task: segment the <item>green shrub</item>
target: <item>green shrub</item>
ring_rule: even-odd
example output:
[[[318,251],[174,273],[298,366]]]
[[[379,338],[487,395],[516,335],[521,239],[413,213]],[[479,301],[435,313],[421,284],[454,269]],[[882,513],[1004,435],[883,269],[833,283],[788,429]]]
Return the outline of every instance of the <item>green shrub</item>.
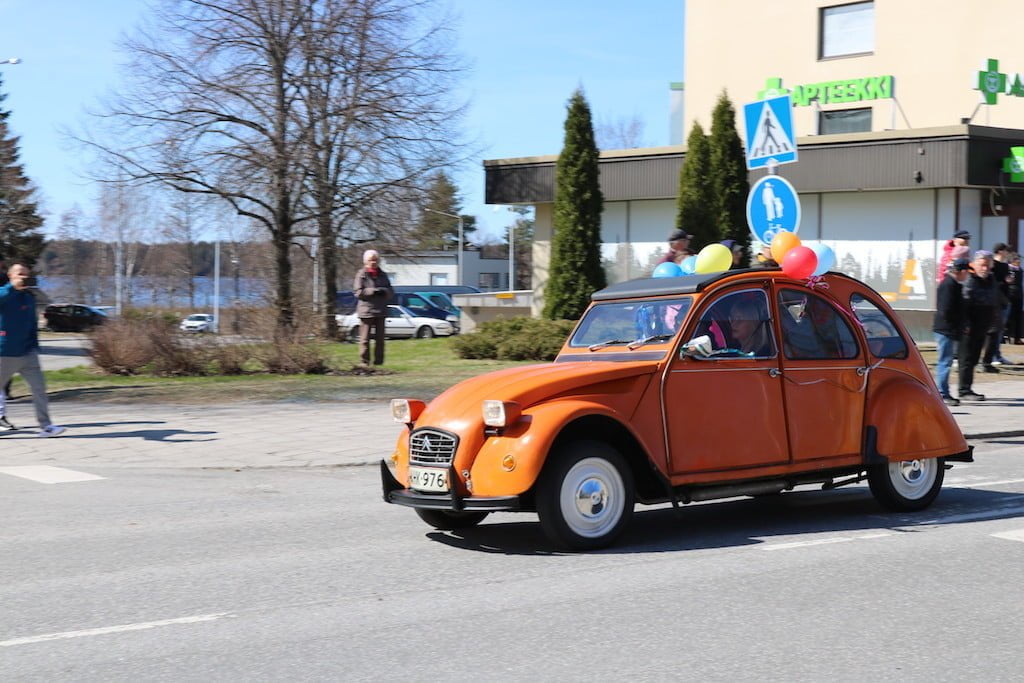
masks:
[[[575,324],[573,321],[557,320],[542,320],[525,317],[516,317],[483,323],[473,332],[453,337],[450,342],[455,352],[460,358],[471,359],[527,360],[553,360]]]

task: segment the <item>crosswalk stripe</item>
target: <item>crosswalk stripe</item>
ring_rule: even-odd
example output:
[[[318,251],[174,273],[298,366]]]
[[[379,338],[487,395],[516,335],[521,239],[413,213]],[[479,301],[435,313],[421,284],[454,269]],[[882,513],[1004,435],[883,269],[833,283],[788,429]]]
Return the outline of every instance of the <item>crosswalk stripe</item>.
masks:
[[[42,466],[22,466],[0,467],[0,474],[6,474],[46,484],[79,482],[105,479],[100,476],[59,467],[40,465]]]
[[[1020,529],[1016,530],[1004,532],[999,532],[991,534],[991,536],[1003,539],[1024,542],[1024,529]]]

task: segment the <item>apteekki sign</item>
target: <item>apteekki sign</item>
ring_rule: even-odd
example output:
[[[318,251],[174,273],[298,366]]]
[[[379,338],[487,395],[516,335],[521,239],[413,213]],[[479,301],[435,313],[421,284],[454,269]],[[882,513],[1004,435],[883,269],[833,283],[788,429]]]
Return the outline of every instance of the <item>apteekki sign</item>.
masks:
[[[999,68],[999,62],[995,59],[988,59],[983,66],[983,70],[978,72],[975,89],[980,91],[986,104],[995,106],[999,94],[1004,94],[1016,97],[1024,97],[1024,84],[1021,74],[1015,74],[1011,82],[1010,74],[1001,72]]]
[[[795,106],[807,106],[816,101],[822,104],[848,103],[891,98],[893,93],[894,77],[889,75],[830,81],[795,86],[791,89],[783,88],[782,79],[775,77],[766,79],[765,88],[756,95],[758,100],[790,94]]]

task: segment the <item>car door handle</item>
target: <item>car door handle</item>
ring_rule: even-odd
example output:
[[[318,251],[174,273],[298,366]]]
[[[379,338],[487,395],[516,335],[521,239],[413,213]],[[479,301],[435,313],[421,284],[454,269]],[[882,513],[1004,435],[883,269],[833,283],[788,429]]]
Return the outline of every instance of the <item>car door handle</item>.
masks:
[[[773,378],[778,377],[782,375],[782,371],[776,368],[770,368],[768,371],[769,376]]]

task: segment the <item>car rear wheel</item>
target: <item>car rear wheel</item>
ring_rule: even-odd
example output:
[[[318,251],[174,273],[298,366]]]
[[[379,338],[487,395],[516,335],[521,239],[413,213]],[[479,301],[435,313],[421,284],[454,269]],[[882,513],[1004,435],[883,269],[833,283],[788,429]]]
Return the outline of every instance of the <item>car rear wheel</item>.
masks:
[[[944,464],[941,458],[902,461],[872,466],[867,473],[870,490],[878,502],[888,509],[895,511],[914,511],[921,510],[929,506],[939,494],[944,478]]]
[[[416,334],[416,338],[433,338],[435,335],[434,329],[427,325],[423,325],[417,329]]]
[[[549,539],[561,547],[574,551],[598,549],[610,545],[630,521],[635,501],[632,470],[620,453],[605,443],[587,440],[570,443],[552,454],[552,458],[538,483],[536,505],[542,528]]]
[[[478,525],[489,513],[476,511],[460,512],[430,509],[418,509],[414,510],[420,518],[429,525],[440,530],[451,530],[469,528]]]

